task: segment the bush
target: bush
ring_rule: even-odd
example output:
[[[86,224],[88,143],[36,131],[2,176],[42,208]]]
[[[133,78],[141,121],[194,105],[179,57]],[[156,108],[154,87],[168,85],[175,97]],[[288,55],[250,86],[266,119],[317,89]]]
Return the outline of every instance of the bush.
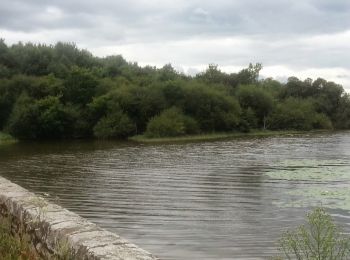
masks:
[[[149,121],[145,135],[152,138],[157,137],[172,137],[184,135],[189,134],[195,134],[199,132],[197,122],[192,118],[183,114],[179,109],[174,107],[163,111],[160,115],[153,118]]]
[[[285,232],[280,241],[280,250],[286,259],[309,260],[343,260],[350,259],[350,238],[342,235],[340,229],[334,223],[330,215],[326,213],[324,209],[320,208],[316,208],[313,212],[307,215],[307,221],[306,225],[302,225],[294,230]],[[280,257],[276,259],[284,259]]]
[[[60,101],[58,97],[49,96],[42,99],[35,100],[23,94],[18,99],[10,116],[6,129],[10,134],[17,138],[22,139],[52,138],[60,138],[65,137],[70,133],[67,133],[68,129],[72,127],[73,121],[72,117]]]
[[[38,127],[37,117],[38,115],[37,111],[34,105],[34,100],[25,95],[22,94],[18,99],[14,106],[13,110],[5,127],[6,132],[17,138],[22,139],[34,139],[37,137]]]
[[[5,217],[1,216],[0,219],[0,260],[30,260],[39,259],[62,260],[71,260],[76,259],[75,250],[74,252],[66,241],[57,240],[55,243],[54,250],[50,256],[46,255],[45,259],[35,247],[33,243],[29,234],[36,231],[35,227],[29,231],[24,230],[26,224],[18,226],[15,224],[10,216]]]
[[[15,259],[19,257],[20,256],[21,248],[20,242],[11,235],[11,233],[10,222],[3,219],[2,218],[0,225],[0,253],[1,259]]]
[[[12,234],[11,225],[11,221],[9,217],[3,218],[3,216],[0,220],[0,259],[8,260],[19,259],[38,259],[38,256],[33,249],[30,240],[29,236],[22,233],[22,230],[18,230],[19,233]]]
[[[93,130],[95,136],[99,138],[125,138],[135,133],[135,125],[130,119],[127,115],[120,111],[115,111],[114,113],[108,114],[100,119],[94,127]]]
[[[332,129],[333,127],[331,120],[324,114],[319,113],[315,115],[313,119],[313,128],[318,129]]]

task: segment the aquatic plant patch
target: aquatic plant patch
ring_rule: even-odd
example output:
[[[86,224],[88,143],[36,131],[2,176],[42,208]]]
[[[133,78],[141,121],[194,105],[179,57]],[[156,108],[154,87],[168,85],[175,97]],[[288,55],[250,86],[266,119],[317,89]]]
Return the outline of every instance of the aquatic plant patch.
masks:
[[[270,171],[266,173],[270,178],[275,179],[290,181],[298,181],[302,182],[309,181],[316,181],[320,182],[339,181],[346,180],[350,181],[350,164],[342,160],[321,160],[323,161],[315,160],[287,160],[282,162],[276,166]]]
[[[350,166],[348,162],[341,160],[324,160],[320,161],[316,160],[295,160],[293,161],[285,161],[265,174],[272,179],[282,181],[285,187],[284,192],[287,196],[283,199],[274,202],[277,206],[284,207],[311,207],[320,206],[329,208],[350,210],[350,191],[349,187],[350,183]],[[289,182],[293,186],[287,186]]]

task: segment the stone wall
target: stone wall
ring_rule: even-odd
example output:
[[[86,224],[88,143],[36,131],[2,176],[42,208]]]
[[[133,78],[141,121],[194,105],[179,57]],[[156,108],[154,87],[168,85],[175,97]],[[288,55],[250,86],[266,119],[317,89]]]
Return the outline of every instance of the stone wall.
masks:
[[[55,204],[50,203],[44,199],[11,182],[4,178],[0,177],[0,217],[11,219],[14,230],[23,230],[30,239],[36,251],[40,254],[43,259],[51,259],[51,255],[60,254],[60,251],[68,249],[73,259],[84,259],[88,260],[92,259],[143,260],[156,260],[157,258],[149,253],[115,234],[100,228],[96,225],[77,215]]]

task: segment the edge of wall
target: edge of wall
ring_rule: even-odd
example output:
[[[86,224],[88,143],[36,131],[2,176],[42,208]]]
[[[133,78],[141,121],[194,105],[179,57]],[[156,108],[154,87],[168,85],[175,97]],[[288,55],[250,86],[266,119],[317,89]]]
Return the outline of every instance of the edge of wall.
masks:
[[[57,250],[57,246],[61,243],[67,243],[70,249],[74,251],[74,259],[102,259],[133,260],[157,260],[157,257],[113,233],[103,229],[74,213],[55,204],[51,203],[16,184],[4,178],[0,177],[0,217],[10,216],[17,221],[18,225],[24,226],[26,232],[30,233],[30,237],[34,247],[38,251],[43,255],[48,256]]]

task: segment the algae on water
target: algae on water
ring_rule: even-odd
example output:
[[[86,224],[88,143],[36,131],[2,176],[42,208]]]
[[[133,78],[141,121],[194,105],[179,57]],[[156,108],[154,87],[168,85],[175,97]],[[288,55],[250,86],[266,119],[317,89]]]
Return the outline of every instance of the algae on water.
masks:
[[[270,178],[275,179],[284,180],[307,181],[317,181],[322,182],[337,181],[346,180],[350,181],[350,165],[342,160],[325,160],[321,161],[315,160],[288,160],[281,163],[271,171],[266,173]]]
[[[331,208],[337,208],[346,210],[350,210],[350,163],[344,160],[289,160],[281,163],[265,174],[270,178],[288,183],[293,183],[293,189],[289,189],[284,193],[288,195],[286,201],[280,201],[276,202],[277,205],[283,207],[311,207],[319,206]]]

